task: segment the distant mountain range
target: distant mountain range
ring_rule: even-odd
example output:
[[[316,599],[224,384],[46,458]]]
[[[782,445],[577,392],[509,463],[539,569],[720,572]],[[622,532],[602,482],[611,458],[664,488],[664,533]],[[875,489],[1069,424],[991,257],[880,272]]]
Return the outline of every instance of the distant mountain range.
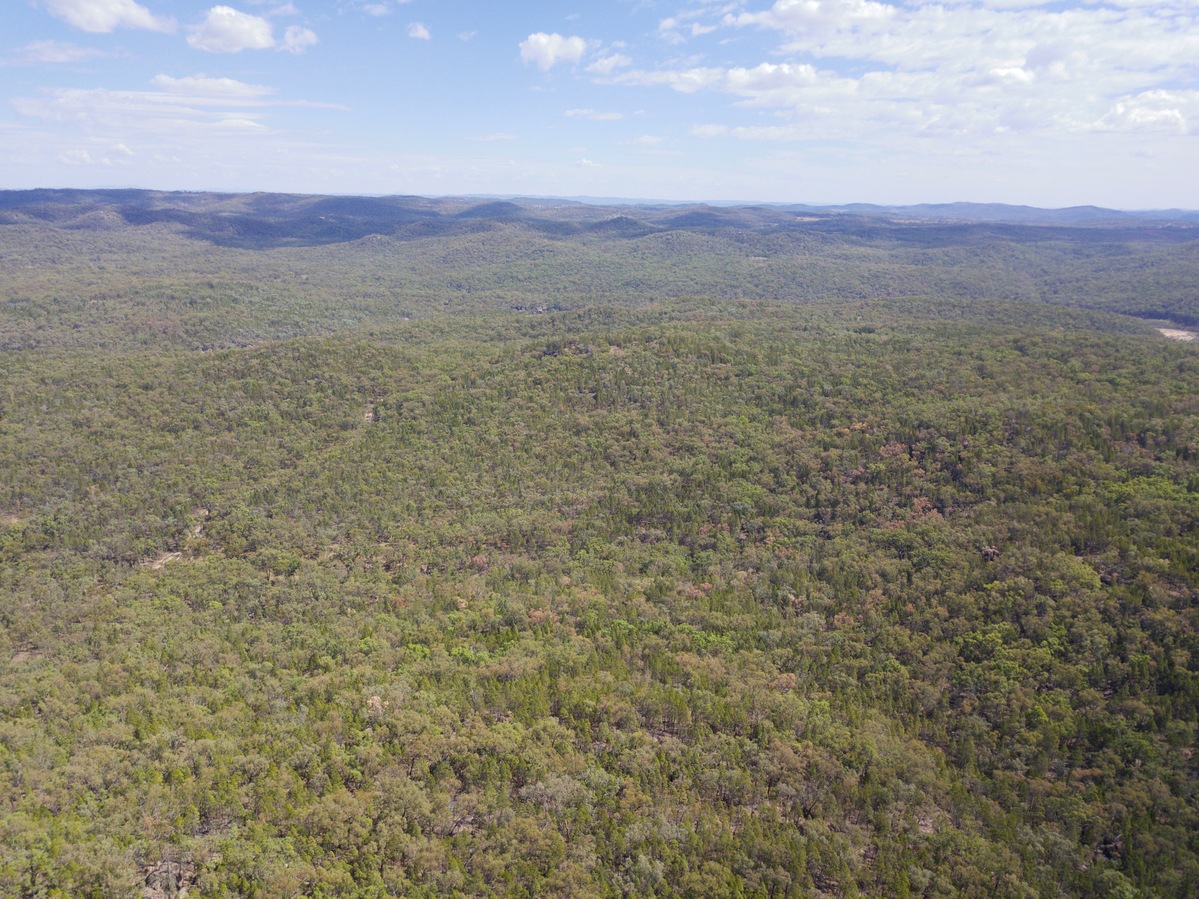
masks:
[[[721,208],[737,207],[760,208],[764,207],[800,213],[849,215],[910,220],[950,222],[986,222],[1020,224],[1100,226],[1123,225],[1139,222],[1172,223],[1199,223],[1199,210],[1174,209],[1128,211],[1087,205],[1061,208],[1044,208],[1020,205],[962,202],[936,204],[892,205],[858,203],[827,205],[797,204],[767,204],[748,202],[713,202],[702,205]],[[594,206],[637,206],[657,208],[675,208],[697,205],[693,203],[657,200],[604,197],[534,198],[506,195],[487,198],[539,204],[578,204]]]
[[[1128,212],[1088,206],[1059,209],[968,203],[889,206],[856,203],[841,206],[684,204],[571,198],[501,197],[428,198],[411,196],[359,197],[257,193],[241,194],[131,190],[42,189],[0,192],[0,224],[40,223],[68,229],[101,230],[166,224],[183,230],[188,236],[220,245],[252,249],[285,246],[308,246],[351,241],[377,234],[405,240],[466,233],[517,224],[548,236],[577,237],[592,233],[609,237],[636,237],[663,231],[762,231],[797,229],[828,233],[855,233],[874,238],[885,232],[904,242],[951,239],[955,242],[978,237],[970,228],[1001,228],[1005,239],[1021,242],[1044,239],[1052,229],[1104,229],[1104,233],[1157,231],[1169,242],[1199,238],[1199,211],[1179,210]]]
[[[946,204],[922,204],[910,206],[883,206],[871,204],[850,204],[838,206],[790,206],[785,208],[827,213],[838,213],[889,218],[931,220],[949,222],[987,222],[1036,225],[1121,226],[1138,223],[1199,223],[1199,211],[1174,209],[1142,211],[1122,211],[1093,206],[1079,206],[1054,209],[1046,209],[1028,206],[961,202]]]

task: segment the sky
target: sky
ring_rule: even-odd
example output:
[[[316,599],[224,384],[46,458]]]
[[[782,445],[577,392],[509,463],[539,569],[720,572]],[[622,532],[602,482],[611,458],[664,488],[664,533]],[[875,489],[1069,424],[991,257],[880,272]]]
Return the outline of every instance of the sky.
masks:
[[[0,0],[0,188],[97,187],[356,194],[583,196],[723,202],[872,203],[999,202],[1051,207],[1091,204],[1126,209],[1199,208],[1199,0],[906,0],[822,0],[519,2],[460,0],[238,0],[234,6],[179,0]]]

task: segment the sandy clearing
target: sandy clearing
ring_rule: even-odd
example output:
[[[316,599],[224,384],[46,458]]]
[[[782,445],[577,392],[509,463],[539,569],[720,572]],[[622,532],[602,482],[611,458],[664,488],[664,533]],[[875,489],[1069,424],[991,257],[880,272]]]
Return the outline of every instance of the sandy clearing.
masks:
[[[1199,341],[1199,334],[1191,331],[1177,329],[1161,328],[1155,329],[1168,339],[1190,342]]]

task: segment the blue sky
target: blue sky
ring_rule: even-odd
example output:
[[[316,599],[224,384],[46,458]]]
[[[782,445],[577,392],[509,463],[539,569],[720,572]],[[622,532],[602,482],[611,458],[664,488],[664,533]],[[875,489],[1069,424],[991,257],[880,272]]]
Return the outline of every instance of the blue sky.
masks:
[[[1049,206],[1092,204],[1126,208],[1199,207],[1199,4],[1194,0],[1070,2],[1027,0],[753,0],[715,3],[614,0],[576,4],[373,0],[210,3],[181,0],[4,0],[0,32],[0,187],[103,187],[370,194],[507,194],[830,203],[1002,202]]]

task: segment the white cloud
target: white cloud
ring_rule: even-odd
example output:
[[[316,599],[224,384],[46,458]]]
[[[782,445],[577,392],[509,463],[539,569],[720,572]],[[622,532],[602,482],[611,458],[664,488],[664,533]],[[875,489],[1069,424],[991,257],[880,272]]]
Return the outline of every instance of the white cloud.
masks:
[[[418,22],[414,22],[409,24],[407,33],[410,38],[428,41],[432,38],[429,29],[422,23]]]
[[[561,62],[579,62],[587,48],[587,43],[583,38],[576,36],[565,37],[556,33],[550,34],[540,32],[529,35],[527,39],[520,43],[521,58],[526,63],[533,62],[544,71]]]
[[[280,46],[285,51],[298,54],[319,41],[316,34],[308,28],[293,25],[287,28]]]
[[[90,148],[76,147],[64,150],[56,154],[57,161],[65,165],[75,167],[110,166],[128,166],[135,155],[134,151],[122,143],[93,138],[88,141]]]
[[[637,146],[650,148],[655,147],[661,144],[663,139],[659,136],[649,135],[641,135],[631,142]]]
[[[602,57],[589,65],[587,71],[595,74],[604,75],[608,75],[617,69],[627,67],[632,64],[632,59],[622,54],[617,53]]]
[[[478,33],[477,29],[469,31],[460,32],[457,36],[461,41],[468,42],[472,40]]]
[[[266,18],[249,14],[224,5],[211,7],[202,23],[191,27],[187,42],[194,48],[210,52],[233,53],[248,49],[276,49],[296,54],[302,53],[309,47],[318,43],[317,35],[310,29],[296,25],[288,26],[281,40],[276,41],[272,25]],[[292,14],[295,10],[289,5],[273,10],[271,14]]]
[[[693,128],[694,136],[777,141],[852,140],[899,149],[899,141],[951,135],[983,152],[997,134],[1078,135],[1111,132],[1193,133],[1199,118],[1193,99],[1198,78],[1199,20],[1192,0],[1124,0],[1047,8],[1038,0],[956,0],[903,4],[870,0],[777,0],[764,11],[728,8],[720,21],[730,31],[752,28],[777,34],[779,42],[764,61],[738,66],[703,66],[698,59],[668,63],[657,69],[607,73],[610,83],[667,87],[686,94],[724,94],[730,98],[729,118]],[[712,3],[661,21],[659,36],[683,39],[718,9]]]
[[[579,168],[598,168],[602,165],[586,158],[580,158],[576,164]]]
[[[87,48],[59,41],[47,40],[31,42],[20,49],[10,57],[0,60],[0,65],[26,65],[76,63],[108,56],[106,52],[92,48]]]
[[[283,189],[289,184],[312,184],[313,174],[354,172],[364,164],[361,157],[338,150],[331,137],[310,128],[300,132],[284,129],[278,107],[315,107],[319,104],[279,98],[272,87],[194,73],[185,77],[161,75],[143,90],[47,89],[12,99],[11,135],[6,135],[6,123],[0,121],[0,144],[4,144],[6,172],[23,183],[44,183],[46,170],[61,172],[60,182],[77,183],[66,166],[77,166],[76,174],[124,167],[127,174],[118,180],[143,186],[161,185],[173,189],[205,189],[215,185],[235,189]],[[310,191],[332,190],[338,182],[333,177]]]
[[[720,88],[726,78],[726,71],[720,68],[710,67],[675,70],[645,71],[634,71],[621,76],[617,80],[621,83],[648,86],[668,86],[679,92],[692,93],[705,89]]]
[[[1096,125],[1096,130],[1110,131],[1188,133],[1191,129],[1190,123],[1199,119],[1199,90],[1179,91],[1155,90],[1119,100]]]
[[[977,84],[1012,85],[1024,85],[1031,84],[1036,78],[1036,72],[1020,66],[1002,66],[993,68],[988,73],[981,73],[977,79]]]
[[[220,119],[215,124],[216,128],[226,132],[245,132],[266,131],[265,126],[252,118],[241,116],[232,116]]]
[[[78,124],[90,133],[128,142],[126,134],[153,135],[158,141],[168,144],[184,143],[197,135],[220,131],[226,121],[255,119],[258,114],[247,112],[245,107],[261,103],[243,98],[229,97],[225,91],[189,93],[172,89],[156,91],[112,91],[104,89],[50,89],[33,98],[16,98],[13,105],[21,115],[53,122]]]
[[[743,140],[766,141],[793,141],[812,136],[800,126],[744,126],[732,127],[716,124],[694,126],[691,130],[693,136],[705,138],[730,137]]]
[[[603,112],[588,108],[573,108],[565,111],[565,116],[572,118],[579,118],[597,121],[615,121],[623,118],[622,114],[618,112]]]
[[[86,149],[71,149],[63,152],[58,156],[59,161],[69,165],[90,165],[92,162],[91,156]]]
[[[896,15],[898,8],[872,0],[778,0],[769,11],[760,13],[742,13],[736,16],[729,14],[725,19],[725,23],[740,25],[757,25],[786,32],[807,34],[824,29],[853,29],[884,25]]]
[[[679,29],[679,20],[673,17],[660,20],[658,27],[659,36],[672,43],[683,43],[685,39]]]
[[[80,30],[96,33],[108,33],[119,27],[165,32],[174,31],[174,22],[167,18],[160,18],[133,0],[43,0],[43,4],[51,14]]]
[[[13,106],[24,116],[53,122],[78,124],[97,140],[108,139],[113,146],[129,146],[129,134],[154,135],[160,142],[170,145],[191,140],[195,135],[218,133],[231,128],[244,131],[248,126],[264,130],[262,109],[269,105],[287,105],[273,99],[275,88],[205,75],[178,77],[161,74],[152,79],[153,91],[116,91],[104,89],[46,89],[37,96],[13,99]]]
[[[275,93],[275,89],[270,87],[245,83],[229,78],[214,78],[201,75],[178,78],[161,74],[152,79],[152,85],[166,93],[208,100],[259,100]]]
[[[411,0],[378,0],[370,0],[370,2],[355,4],[359,8],[368,15],[378,17],[389,15],[393,10],[393,5],[402,5],[411,2]]]
[[[248,14],[226,6],[215,6],[209,10],[203,23],[192,28],[187,43],[194,48],[212,52],[232,53],[247,49],[268,49],[276,46],[271,24],[264,18]]]
[[[683,44],[690,38],[698,37],[718,30],[716,25],[707,25],[693,21],[689,24],[684,24],[683,19],[694,18],[706,14],[703,10],[680,13],[678,17],[670,17],[660,21],[658,27],[658,36],[671,44]]]
[[[488,143],[493,142],[504,142],[517,140],[517,135],[506,132],[493,132],[480,136],[471,138],[471,141]]]

